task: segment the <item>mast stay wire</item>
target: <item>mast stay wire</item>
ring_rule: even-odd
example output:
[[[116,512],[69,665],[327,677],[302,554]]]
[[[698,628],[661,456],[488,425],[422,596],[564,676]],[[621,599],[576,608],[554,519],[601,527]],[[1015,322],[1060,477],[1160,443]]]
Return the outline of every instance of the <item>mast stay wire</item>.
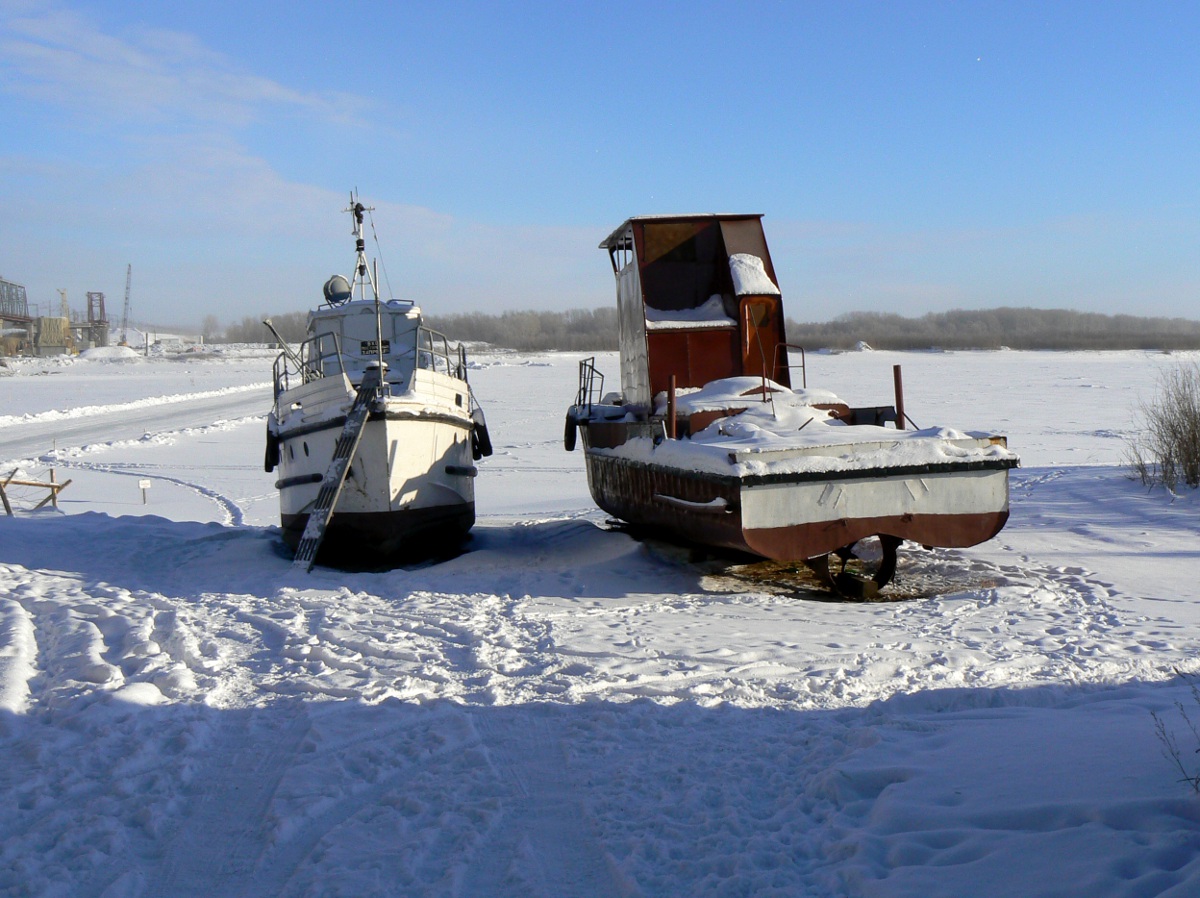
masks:
[[[386,286],[389,299],[396,298],[390,284],[390,279],[388,276],[386,265],[383,260],[382,253],[382,249],[377,235],[373,218],[372,210],[368,209],[366,210],[372,233],[372,236],[376,245],[377,256]]]

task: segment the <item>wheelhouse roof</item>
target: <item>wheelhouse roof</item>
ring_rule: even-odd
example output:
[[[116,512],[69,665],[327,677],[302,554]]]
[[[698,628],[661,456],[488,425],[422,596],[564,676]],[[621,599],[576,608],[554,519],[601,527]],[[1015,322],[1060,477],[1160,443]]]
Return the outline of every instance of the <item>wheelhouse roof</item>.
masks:
[[[763,213],[694,213],[692,214],[665,214],[633,216],[624,222],[599,244],[599,248],[610,249],[632,248],[632,223],[637,222],[649,222],[733,221],[738,220],[762,219]]]

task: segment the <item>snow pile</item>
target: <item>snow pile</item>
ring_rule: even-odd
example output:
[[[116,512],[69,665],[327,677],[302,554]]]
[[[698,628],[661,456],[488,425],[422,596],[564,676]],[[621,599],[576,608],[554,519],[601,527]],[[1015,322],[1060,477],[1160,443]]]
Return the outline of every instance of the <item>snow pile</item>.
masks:
[[[79,354],[79,358],[90,361],[116,361],[142,358],[142,354],[128,346],[90,347]]]
[[[780,295],[780,291],[767,274],[762,259],[755,255],[744,253],[736,253],[729,256],[730,271],[734,286],[735,296],[754,295]]]
[[[134,400],[117,405],[81,406],[67,410],[56,409],[38,413],[29,413],[22,415],[0,415],[0,428],[29,424],[34,422],[55,421],[98,415],[109,415],[121,410],[143,409],[173,403],[193,403],[201,399],[239,393],[259,392],[270,387],[270,382],[263,382],[184,394],[160,395]]]
[[[778,398],[781,405],[806,408],[820,404],[835,404],[841,401],[832,391],[820,389],[800,389],[794,391],[769,379],[750,376],[739,376],[712,381],[702,387],[676,389],[676,405],[678,413],[688,415],[698,412],[743,409],[763,404],[766,399]],[[655,396],[655,414],[665,414],[667,409],[667,393],[661,392]]]

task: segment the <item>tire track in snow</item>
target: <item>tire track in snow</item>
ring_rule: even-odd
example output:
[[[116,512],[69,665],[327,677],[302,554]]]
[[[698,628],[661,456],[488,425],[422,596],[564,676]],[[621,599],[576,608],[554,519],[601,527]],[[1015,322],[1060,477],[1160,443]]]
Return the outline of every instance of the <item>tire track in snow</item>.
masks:
[[[16,715],[24,711],[30,699],[30,681],[36,673],[37,646],[36,630],[32,615],[19,602],[7,597],[0,597],[0,710]],[[8,568],[0,566],[0,577],[7,579]]]
[[[222,523],[229,526],[242,526],[245,522],[244,512],[231,498],[216,490],[194,481],[146,470],[140,466],[134,470],[128,470],[119,466],[60,459],[54,462],[57,467],[89,471],[122,476],[153,480],[182,487],[212,501],[222,509],[223,515]]]
[[[610,898],[635,894],[616,872],[615,865],[598,840],[595,823],[580,798],[582,791],[570,775],[570,763],[561,741],[544,716],[501,716],[494,713],[480,713],[473,716],[495,770],[509,789],[502,813],[472,857],[458,893],[464,896],[488,895],[497,898],[556,898],[562,894],[582,898]]]
[[[191,801],[184,820],[167,845],[157,871],[150,872],[146,895],[205,898],[214,894],[234,896],[258,894],[254,874],[275,836],[266,826],[276,822],[269,809],[283,775],[293,763],[309,724],[302,705],[293,705],[290,715],[257,715],[251,710],[233,711],[209,746],[204,767],[198,778],[198,795]]]

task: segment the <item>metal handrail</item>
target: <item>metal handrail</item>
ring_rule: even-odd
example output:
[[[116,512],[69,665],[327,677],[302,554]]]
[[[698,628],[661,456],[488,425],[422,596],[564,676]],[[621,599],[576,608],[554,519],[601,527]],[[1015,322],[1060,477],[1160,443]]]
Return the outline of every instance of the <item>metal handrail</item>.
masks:
[[[339,336],[331,333],[323,333],[307,339],[300,344],[298,352],[284,351],[276,359],[273,366],[274,401],[278,401],[279,395],[291,387],[293,379],[299,378],[302,385],[329,376],[335,376],[344,372]],[[322,344],[326,341],[332,341],[332,352],[324,351]]]
[[[448,339],[441,333],[422,326],[418,328],[417,346],[418,352],[417,361],[418,367],[424,368],[435,371],[439,370],[439,359],[444,366],[444,372],[449,376],[454,376],[454,364],[451,360],[451,354]],[[465,373],[465,357],[460,343],[459,348],[461,364]],[[426,345],[421,346],[423,338]]]
[[[304,376],[304,383],[324,377],[335,376],[344,372],[344,366],[340,338],[336,333],[322,333],[308,339],[301,344],[301,357],[306,366]],[[325,350],[326,341],[332,342],[332,351]]]
[[[790,349],[799,350],[801,361],[799,365],[789,364],[785,366],[789,371],[797,367],[801,370],[802,388],[806,389],[807,385],[806,378],[806,362],[805,351],[802,345],[782,342],[776,345],[775,350],[774,364],[772,370],[777,370],[779,366],[779,356],[780,352]]]
[[[576,406],[581,407],[586,405],[589,415],[596,400],[597,394],[603,396],[604,375],[595,368],[595,356],[580,360],[579,367],[579,386],[576,398]]]

